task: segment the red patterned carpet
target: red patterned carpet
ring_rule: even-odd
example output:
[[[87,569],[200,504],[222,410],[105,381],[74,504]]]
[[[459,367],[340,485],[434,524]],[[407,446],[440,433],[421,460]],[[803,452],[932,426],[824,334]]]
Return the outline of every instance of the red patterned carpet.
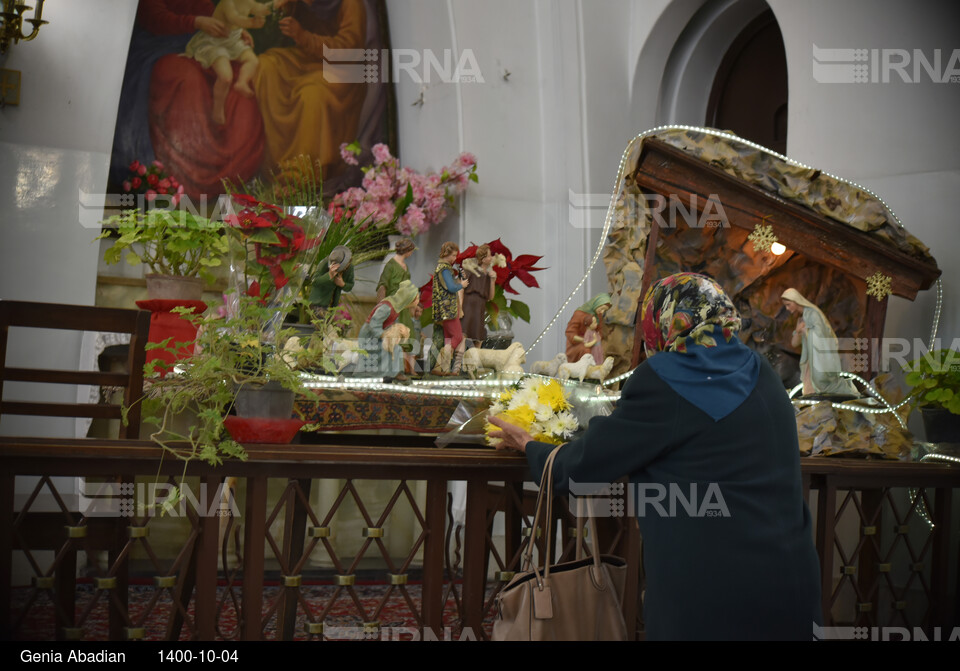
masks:
[[[303,585],[300,590],[313,622],[323,622],[325,640],[383,639],[409,639],[418,626],[414,612],[419,612],[421,588],[418,584],[405,585],[404,591],[386,584],[355,585],[351,590],[329,585]],[[49,592],[23,588],[14,588],[13,603],[16,641],[52,641],[55,636],[54,611]],[[157,590],[151,585],[132,585],[130,589],[129,611],[133,625],[145,629],[145,640],[164,640],[171,611],[174,607],[170,590]],[[103,641],[108,639],[108,600],[90,584],[77,585],[77,620],[83,619],[83,641]],[[226,587],[219,587],[217,596],[221,606],[217,635],[217,640],[235,640],[239,638],[237,610],[242,590],[235,587],[232,596]],[[262,637],[267,640],[277,640],[277,617],[275,607],[281,587],[264,587],[264,616],[271,613]],[[470,637],[470,632],[461,632],[457,622],[456,601],[451,593],[446,603],[443,620],[444,632],[435,632],[438,638]],[[319,635],[309,635],[306,630],[308,620],[302,606],[298,609],[294,640],[318,639]],[[492,629],[492,616],[483,625],[488,638]],[[380,630],[364,628],[364,622],[378,622]],[[188,628],[184,627],[179,638],[186,641],[189,637]],[[193,617],[192,600],[187,615]]]

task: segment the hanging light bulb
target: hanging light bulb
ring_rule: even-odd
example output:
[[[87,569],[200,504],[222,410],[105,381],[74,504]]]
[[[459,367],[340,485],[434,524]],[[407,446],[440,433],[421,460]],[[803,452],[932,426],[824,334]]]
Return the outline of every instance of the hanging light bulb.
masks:
[[[771,243],[771,252],[777,256],[782,255],[786,251],[786,247],[782,244],[778,242]]]

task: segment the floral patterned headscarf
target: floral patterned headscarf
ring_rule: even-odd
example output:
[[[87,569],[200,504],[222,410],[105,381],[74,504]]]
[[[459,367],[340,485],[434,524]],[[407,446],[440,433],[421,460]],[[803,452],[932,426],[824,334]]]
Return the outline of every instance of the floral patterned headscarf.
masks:
[[[709,277],[691,272],[682,272],[663,278],[651,287],[644,298],[641,315],[641,323],[645,346],[648,354],[664,351],[686,352],[689,345],[700,345],[708,348],[717,346],[717,335],[729,342],[739,332],[741,321],[736,308],[721,287]]]
[[[686,272],[665,277],[650,288],[642,305],[641,324],[648,357],[647,363],[661,379],[682,397],[706,413],[715,421],[719,421],[735,411],[755,389],[760,371],[760,358],[741,342],[737,334],[740,328],[740,318],[730,299],[715,281],[703,275]]]

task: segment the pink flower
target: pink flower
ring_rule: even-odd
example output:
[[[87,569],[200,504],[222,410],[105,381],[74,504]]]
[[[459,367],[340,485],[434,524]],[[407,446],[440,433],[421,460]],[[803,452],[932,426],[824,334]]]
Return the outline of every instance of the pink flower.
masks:
[[[141,165],[139,161],[135,160],[129,166],[129,170],[132,172],[136,172],[139,170],[140,166]]]
[[[411,204],[407,209],[406,213],[400,219],[411,232],[425,232],[428,228],[423,210],[415,204]]]
[[[169,178],[163,178],[158,183],[158,187],[165,189],[169,189],[173,186]]]
[[[129,192],[131,189],[131,182],[129,181],[123,181],[122,186],[124,191]]]
[[[379,166],[389,161],[393,158],[387,145],[380,143],[374,145],[372,149],[375,161],[375,165]]]
[[[147,167],[141,164],[140,164],[136,170],[137,173],[141,176],[145,175],[147,171]]]
[[[157,194],[157,192],[152,189],[149,189],[145,192],[145,196],[146,200],[151,202],[156,198]]]
[[[356,154],[348,148],[348,144],[343,142],[340,146],[340,154],[345,163],[352,165],[358,165],[358,160]]]
[[[472,153],[464,152],[459,155],[455,161],[455,165],[462,168],[470,168],[476,165],[477,161],[476,157]]]
[[[151,164],[159,170],[163,170],[163,164],[158,160],[154,160]]]

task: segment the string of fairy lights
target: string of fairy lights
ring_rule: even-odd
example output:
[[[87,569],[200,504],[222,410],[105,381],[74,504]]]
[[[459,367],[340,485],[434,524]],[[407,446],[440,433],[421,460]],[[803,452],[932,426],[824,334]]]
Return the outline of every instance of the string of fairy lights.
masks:
[[[624,178],[625,167],[636,145],[648,137],[662,132],[673,131],[688,131],[736,141],[758,151],[765,153],[789,164],[807,170],[815,170],[811,166],[782,155],[754,142],[724,131],[703,127],[687,125],[662,125],[643,132],[633,138],[628,144],[621,157],[614,187],[597,248],[586,271],[554,316],[533,342],[529,349],[533,349],[557,322],[583,285],[599,259],[611,228],[614,217],[619,190]],[[891,208],[874,192],[858,184],[821,170],[821,174],[857,189],[871,196],[880,202],[901,229],[903,225]]]
[[[350,391],[373,391],[412,392],[428,396],[457,397],[468,399],[494,399],[528,374],[499,374],[477,379],[415,380],[408,384],[384,382],[382,378],[351,378],[347,380],[323,375],[310,375],[306,382],[306,387]],[[600,258],[614,219],[620,186],[623,182],[626,166],[636,146],[646,138],[667,131],[689,131],[735,141],[801,169],[810,170],[814,168],[731,133],[703,127],[686,125],[662,125],[641,133],[632,139],[621,156],[616,180],[597,247],[585,272],[558,310],[530,346],[530,351],[540,342],[561,317],[581,289]],[[905,399],[892,406],[871,383],[856,374],[841,371],[840,376],[856,381],[881,407],[868,407],[861,401],[830,402],[831,407],[837,410],[851,410],[866,414],[881,414],[892,413],[901,427],[907,429],[899,410],[909,401]],[[609,402],[619,400],[621,394],[608,388],[629,379],[635,368],[597,384],[595,394],[582,400],[586,402]],[[934,349],[943,306],[943,282],[938,278],[936,282],[936,299],[929,340],[929,350]],[[902,230],[904,225],[886,202],[870,189],[822,170],[823,175],[868,194],[882,204],[886,211]],[[960,458],[942,453],[928,453],[919,460],[960,463]],[[793,398],[803,386],[798,384],[789,394],[794,404],[800,407],[826,402],[821,400]],[[922,500],[916,510],[932,530],[934,525]],[[916,490],[908,489],[911,504],[915,504]],[[559,381],[568,386],[576,385],[576,381]]]
[[[399,392],[412,393],[424,396],[455,397],[474,399],[495,399],[506,390],[514,386],[522,379],[533,377],[552,381],[571,388],[583,383],[574,380],[562,380],[546,376],[524,373],[501,373],[474,379],[458,378],[446,380],[413,380],[409,383],[387,382],[381,377],[354,377],[346,378],[327,375],[303,373],[303,379],[305,388],[352,392]],[[596,385],[586,385],[596,390],[595,395],[582,398],[583,402],[617,401],[620,397],[619,392],[607,391]]]

